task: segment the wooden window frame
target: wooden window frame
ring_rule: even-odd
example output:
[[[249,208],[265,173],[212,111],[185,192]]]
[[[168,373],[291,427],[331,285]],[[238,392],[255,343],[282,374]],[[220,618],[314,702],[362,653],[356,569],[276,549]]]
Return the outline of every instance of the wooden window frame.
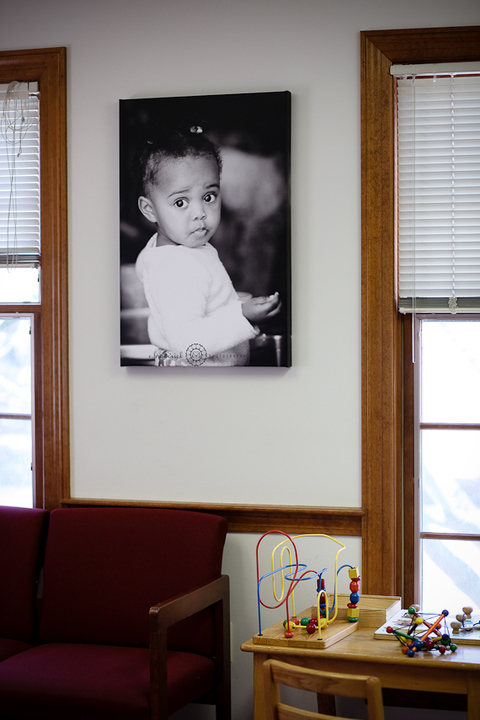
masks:
[[[362,492],[364,513],[362,557],[363,592],[402,596],[407,604],[413,601],[413,518],[408,509],[413,501],[413,444],[409,417],[413,410],[413,380],[410,367],[404,367],[402,351],[410,341],[409,318],[402,318],[396,309],[396,199],[394,145],[394,81],[390,74],[390,66],[395,63],[424,63],[474,61],[480,60],[480,26],[465,27],[372,31],[361,32],[361,142],[362,164],[361,181],[362,203]]]
[[[35,304],[0,305],[1,312],[33,313],[34,345],[35,404],[34,421],[34,505],[50,509],[60,506],[62,498],[70,494],[68,360],[67,225],[66,124],[66,48],[50,48],[0,52],[0,83],[38,81],[40,93],[41,251],[41,303]]]

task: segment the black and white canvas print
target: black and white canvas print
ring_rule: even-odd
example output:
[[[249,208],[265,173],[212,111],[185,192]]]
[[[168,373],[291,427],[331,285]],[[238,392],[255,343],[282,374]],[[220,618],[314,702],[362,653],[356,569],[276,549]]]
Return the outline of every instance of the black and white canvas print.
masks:
[[[257,93],[120,100],[120,213],[121,365],[151,365],[162,369],[176,367],[291,366],[290,203],[290,137],[291,105],[289,92]]]

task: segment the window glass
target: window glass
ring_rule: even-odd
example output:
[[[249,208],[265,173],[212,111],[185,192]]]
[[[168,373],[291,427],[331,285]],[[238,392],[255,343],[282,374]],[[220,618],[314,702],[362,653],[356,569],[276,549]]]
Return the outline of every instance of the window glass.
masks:
[[[38,303],[40,299],[39,294],[40,285],[39,280],[39,269],[35,268],[20,268],[16,267],[12,268],[0,267],[0,303],[7,303],[11,304],[29,302],[34,303]]]
[[[33,441],[32,436],[32,365],[31,320],[30,316],[0,316],[0,504],[28,507],[33,507],[32,456]]]
[[[480,430],[421,430],[421,468],[423,507],[422,531],[437,533],[451,533],[480,534]]]
[[[422,364],[421,421],[427,423],[480,423],[480,321],[473,321],[457,319],[449,321],[422,320]]]
[[[472,606],[478,613],[480,604],[480,542],[475,539],[480,532],[480,320],[457,317],[451,320],[433,319],[420,320],[420,358],[415,370],[419,373],[420,411],[419,438],[420,515],[421,604],[424,611],[439,611],[439,602],[453,614],[459,614],[464,606]]]
[[[0,418],[0,504],[21,507],[33,507],[32,456],[32,435],[31,420],[9,420]]]
[[[14,317],[0,317],[0,414],[31,414],[32,385],[31,364],[31,321],[30,316]]]
[[[480,542],[472,541],[432,539],[422,539],[423,580],[423,595],[422,608],[427,612],[439,612],[444,608],[449,610],[450,615],[454,616],[462,612],[462,607],[471,606],[476,614],[480,612]]]

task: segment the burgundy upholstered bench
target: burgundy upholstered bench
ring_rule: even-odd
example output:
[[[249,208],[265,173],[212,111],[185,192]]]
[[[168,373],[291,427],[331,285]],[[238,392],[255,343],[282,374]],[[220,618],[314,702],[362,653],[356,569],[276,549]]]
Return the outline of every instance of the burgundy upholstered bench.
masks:
[[[49,513],[43,510],[6,507],[0,507],[0,661],[28,649],[34,644],[36,637],[36,602],[39,572],[42,560]]]

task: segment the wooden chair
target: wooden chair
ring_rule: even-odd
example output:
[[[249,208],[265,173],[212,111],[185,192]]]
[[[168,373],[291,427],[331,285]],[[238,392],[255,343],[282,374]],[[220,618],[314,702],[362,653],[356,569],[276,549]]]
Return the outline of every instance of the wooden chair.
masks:
[[[375,677],[314,670],[275,660],[269,659],[263,664],[264,676],[266,711],[266,720],[328,720],[333,717],[339,720],[348,720],[348,718],[338,718],[335,713],[334,706],[334,696],[352,697],[365,699],[367,703],[368,715],[368,720],[384,720],[384,714],[381,685],[379,679]],[[304,710],[282,703],[280,699],[280,685],[311,691],[320,696],[324,694],[332,697],[332,714],[326,714]]]
[[[214,514],[165,508],[117,507],[56,508],[50,512],[0,509],[0,567],[1,573],[0,598],[0,716],[1,720],[44,718],[62,720],[164,720],[191,703],[215,705],[215,720],[231,720],[229,578],[220,574],[228,521]],[[39,549],[45,543],[41,600],[35,613],[36,583]]]

